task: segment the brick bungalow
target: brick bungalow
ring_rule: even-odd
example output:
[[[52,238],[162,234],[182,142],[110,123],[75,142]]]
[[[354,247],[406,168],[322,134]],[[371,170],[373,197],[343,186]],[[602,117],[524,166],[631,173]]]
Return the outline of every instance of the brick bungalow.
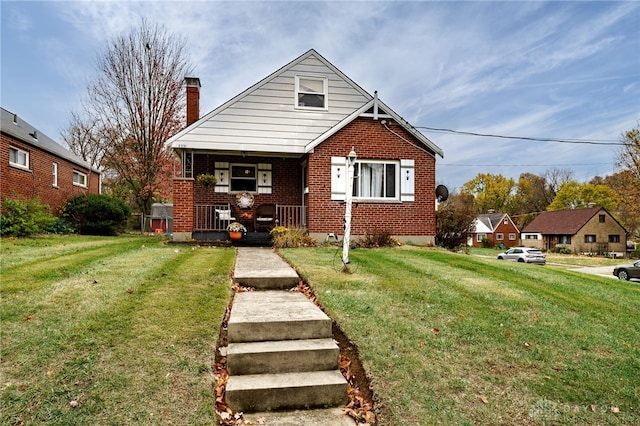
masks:
[[[506,213],[489,213],[478,215],[475,221],[475,232],[469,237],[468,246],[482,247],[485,239],[488,241],[490,247],[498,246],[501,244],[505,247],[509,248],[520,244],[520,231],[516,225]]]
[[[524,228],[522,232],[522,239],[523,245],[543,249],[550,249],[556,247],[566,247],[575,253],[583,253],[606,254],[617,257],[622,257],[626,254],[627,230],[603,207],[594,206],[582,209],[550,211],[543,212]]]
[[[324,240],[329,234],[342,235],[347,181],[347,156],[352,149],[357,153],[353,195],[352,236],[379,231],[388,231],[401,240],[432,244],[435,236],[435,175],[436,155],[444,156],[442,150],[381,101],[367,92],[312,49],[204,116],[199,118],[199,78],[187,78],[187,127],[168,141],[181,161],[174,181],[173,240],[224,238],[224,230],[230,220],[241,221],[251,232],[256,230],[255,214],[260,205],[275,205],[277,223],[284,226],[305,228],[315,239]],[[212,187],[198,184],[198,175],[211,174],[218,180]]]
[[[100,193],[100,172],[22,119],[16,114],[1,108],[0,179],[0,195],[14,200],[23,197],[28,199],[39,197],[41,203],[49,205],[53,214],[57,214],[59,210],[71,196],[88,193]]]

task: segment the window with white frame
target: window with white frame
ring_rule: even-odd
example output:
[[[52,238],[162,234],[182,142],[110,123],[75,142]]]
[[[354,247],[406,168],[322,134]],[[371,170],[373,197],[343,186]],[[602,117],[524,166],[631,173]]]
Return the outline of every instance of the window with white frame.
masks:
[[[478,242],[482,242],[483,240],[487,238],[487,235],[483,233],[478,233],[476,237],[476,241]]]
[[[295,100],[297,108],[314,109],[327,109],[328,101],[327,91],[328,89],[328,84],[327,79],[322,77],[302,76],[295,76]]]
[[[76,186],[87,187],[87,175],[78,171],[74,170],[73,173],[73,184]]]
[[[52,179],[53,177],[52,185],[55,187],[59,186],[58,185],[58,163],[54,162],[52,164]]]
[[[257,169],[255,164],[231,164],[230,182],[232,192],[238,192],[242,191],[255,192],[257,191]]]
[[[504,236],[503,233],[497,233],[496,236],[496,240],[500,241],[504,240]]]
[[[9,159],[10,165],[21,168],[28,169],[29,167],[29,152],[23,150],[12,146],[10,146],[10,157]]]
[[[399,166],[399,162],[371,161],[357,161],[354,167],[354,177],[353,196],[357,198],[366,199],[395,200],[399,200],[398,178]]]
[[[509,233],[508,237],[510,241],[515,241],[516,239],[516,234],[514,233]]]

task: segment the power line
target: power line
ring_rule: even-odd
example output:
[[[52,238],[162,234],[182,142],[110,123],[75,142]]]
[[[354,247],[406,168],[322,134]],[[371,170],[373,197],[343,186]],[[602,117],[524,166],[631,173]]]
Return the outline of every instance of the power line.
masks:
[[[436,164],[439,166],[466,167],[557,167],[580,166],[610,165],[611,165],[610,161],[609,163],[595,163],[573,164],[472,164],[450,163],[446,164],[440,163]]]
[[[480,133],[476,132],[463,131],[441,128],[435,128],[423,126],[415,126],[416,129],[422,129],[435,132],[450,133],[469,136],[487,137],[516,140],[522,140],[559,143],[574,144],[585,144],[609,146],[626,146],[624,142],[610,140],[580,139],[570,139],[548,138],[529,137],[521,136],[512,136]]]

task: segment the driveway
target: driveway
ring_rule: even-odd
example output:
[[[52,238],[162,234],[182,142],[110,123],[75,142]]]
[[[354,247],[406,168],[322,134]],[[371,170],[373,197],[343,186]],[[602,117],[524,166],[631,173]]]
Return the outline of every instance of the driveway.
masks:
[[[617,278],[613,276],[613,266],[601,266],[599,267],[585,267],[575,268],[569,269],[572,271],[584,273],[588,274],[604,276],[612,278],[617,279]]]

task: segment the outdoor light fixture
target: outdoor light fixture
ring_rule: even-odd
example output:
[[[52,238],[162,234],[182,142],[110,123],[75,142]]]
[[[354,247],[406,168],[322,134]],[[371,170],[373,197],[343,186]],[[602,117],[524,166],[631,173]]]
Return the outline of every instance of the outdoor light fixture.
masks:
[[[354,166],[357,156],[356,151],[355,153],[353,146],[352,149],[348,155],[348,158],[349,166],[352,167]]]

